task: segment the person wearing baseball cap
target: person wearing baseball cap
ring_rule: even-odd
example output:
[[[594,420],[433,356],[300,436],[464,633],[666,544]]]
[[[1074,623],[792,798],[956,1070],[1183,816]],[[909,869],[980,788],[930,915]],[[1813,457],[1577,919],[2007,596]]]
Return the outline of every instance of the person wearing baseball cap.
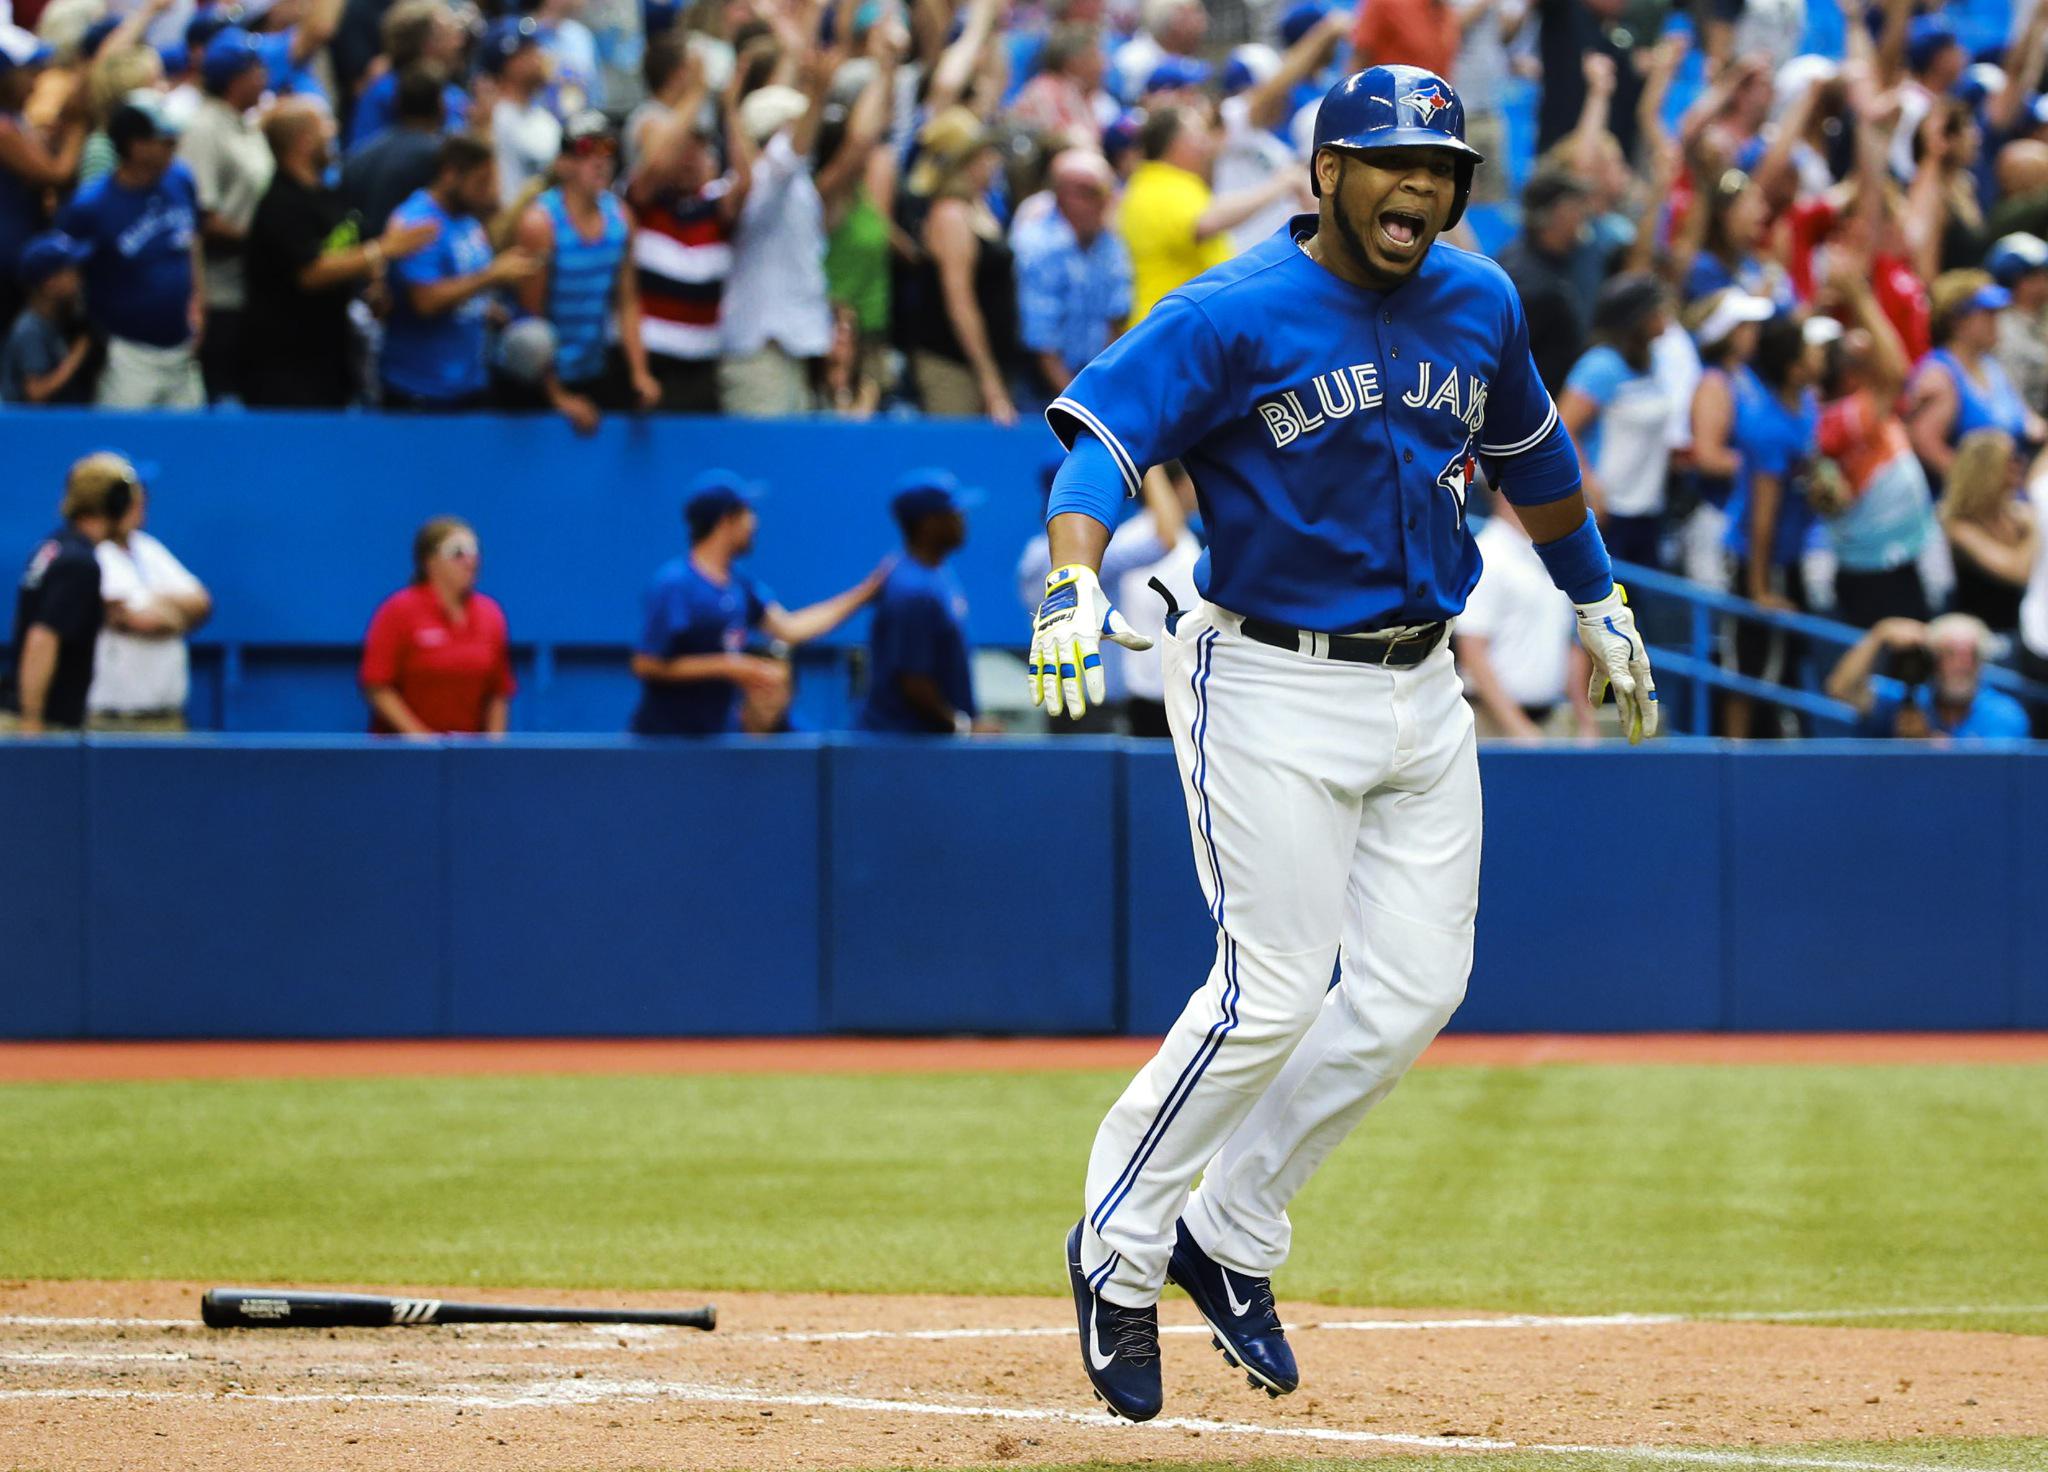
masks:
[[[2024,402],[2039,409],[2048,402],[2048,242],[2031,233],[2015,232],[1996,239],[1984,258],[1984,267],[2011,296],[2011,305],[1999,314],[1995,355]]]
[[[120,455],[102,451],[77,461],[69,472],[60,511],[64,523],[31,552],[18,585],[8,674],[0,685],[0,731],[31,735],[82,728],[85,721],[87,693],[92,682],[97,640],[106,617],[95,547],[111,535],[132,505],[141,483],[133,465]]]
[[[2004,432],[2015,444],[2039,444],[2048,436],[2039,414],[2022,400],[1995,354],[1999,317],[2012,303],[2012,295],[1984,270],[1955,270],[1938,275],[1930,287],[1934,349],[1922,361],[1910,391],[1912,404],[1907,422],[1915,450],[1937,481],[1945,480],[1961,439],[1975,430],[1990,428]]]
[[[84,403],[89,400],[90,378],[86,369],[93,342],[82,321],[82,282],[78,268],[91,252],[88,246],[58,231],[46,231],[32,238],[21,252],[16,276],[27,297],[26,307],[15,321],[0,352],[0,402],[16,404]]]
[[[979,718],[971,671],[973,651],[967,630],[967,599],[957,575],[946,563],[966,543],[966,509],[979,500],[979,492],[964,490],[951,472],[925,468],[905,475],[894,488],[889,507],[902,536],[905,554],[889,572],[880,592],[871,638],[869,693],[858,720],[861,730],[910,734],[958,734],[1001,729]]]
[[[531,16],[504,16],[490,24],[479,47],[478,70],[496,80],[499,95],[492,112],[491,133],[496,149],[502,203],[511,203],[531,181],[543,178],[562,149],[562,122],[547,104],[548,63],[538,22]]]
[[[179,158],[191,171],[197,188],[204,255],[207,328],[201,343],[201,367],[211,401],[239,400],[243,393],[243,327],[246,298],[245,255],[251,223],[276,170],[273,155],[252,114],[271,83],[269,73],[254,36],[239,26],[228,26],[215,33],[204,48],[199,65],[204,97],[179,143]]]
[[[1761,324],[1776,314],[1773,302],[1728,286],[1685,307],[1681,320],[1694,339],[1702,369],[1690,406],[1691,441],[1690,482],[1698,503],[1680,535],[1685,576],[1707,586],[1725,588],[1728,578],[1723,542],[1727,527],[1727,510],[1744,463],[1733,433],[1739,392],[1749,392],[1749,363],[1757,348]]]
[[[66,105],[50,133],[30,124],[22,112],[52,51],[27,30],[0,23],[0,326],[13,321],[22,301],[15,277],[22,248],[44,223],[44,196],[49,189],[69,187],[76,173],[87,134],[82,89],[74,93],[74,102]]]
[[[727,734],[739,730],[743,695],[779,704],[787,695],[790,669],[784,661],[747,652],[756,632],[778,645],[795,646],[830,633],[873,599],[889,569],[886,562],[853,588],[794,612],[783,607],[768,590],[734,565],[753,550],[764,486],[723,468],[703,471],[687,488],[682,514],[690,540],[689,552],[661,566],[645,598],[645,622],[631,662],[632,674],[642,682],[642,695],[629,729],[639,736],[666,737]]]
[[[176,155],[179,133],[157,92],[130,91],[112,110],[105,129],[118,159],[114,170],[80,189],[58,215],[57,227],[92,248],[85,264],[86,303],[92,321],[107,336],[107,360],[98,382],[96,400],[102,407],[202,409],[206,400],[196,352],[205,316],[204,268],[201,250],[199,194],[192,172]]]

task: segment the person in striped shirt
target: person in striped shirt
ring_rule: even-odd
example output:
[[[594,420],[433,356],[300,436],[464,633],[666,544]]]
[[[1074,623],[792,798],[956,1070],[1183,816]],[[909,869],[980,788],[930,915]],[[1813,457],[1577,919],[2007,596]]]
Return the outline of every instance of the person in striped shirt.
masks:
[[[618,145],[603,114],[591,110],[574,115],[565,127],[563,145],[554,170],[558,183],[527,208],[519,225],[519,244],[542,263],[542,270],[520,287],[520,303],[525,312],[547,320],[555,339],[554,361],[542,384],[547,402],[583,433],[594,431],[604,410],[653,409],[661,399],[660,386],[652,375],[642,334],[636,277],[628,259],[635,226],[626,207],[610,190]]]
[[[632,249],[640,303],[640,330],[665,411],[714,414],[719,412],[718,363],[722,346],[720,320],[723,292],[733,261],[732,237],[751,183],[755,149],[736,114],[746,66],[736,66],[717,110],[712,109],[700,57],[694,50],[684,59],[685,76],[666,115],[647,119],[635,141],[638,162],[626,194],[639,222]],[[728,155],[722,172],[714,113],[721,113]]]

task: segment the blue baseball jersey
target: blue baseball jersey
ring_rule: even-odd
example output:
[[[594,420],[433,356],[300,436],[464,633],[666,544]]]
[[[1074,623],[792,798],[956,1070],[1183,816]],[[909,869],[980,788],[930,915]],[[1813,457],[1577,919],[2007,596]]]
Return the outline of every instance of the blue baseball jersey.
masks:
[[[662,660],[688,656],[745,651],[749,632],[760,624],[773,597],[736,571],[726,583],[713,582],[685,556],[673,559],[659,570],[645,600],[645,626],[636,652]],[[731,681],[708,679],[687,681],[647,681],[631,727],[635,734],[651,736],[713,735],[738,729],[740,692]]]
[[[1493,260],[1437,242],[1410,278],[1388,292],[1365,290],[1339,278],[1303,253],[1316,219],[1301,215],[1264,243],[1180,287],[1086,367],[1046,412],[1053,430],[1070,449],[1085,432],[1107,444],[1132,495],[1146,467],[1178,457],[1192,476],[1211,545],[1195,580],[1205,598],[1233,612],[1337,634],[1455,617],[1478,578],[1480,558],[1467,518],[1467,498],[1479,462],[1511,502],[1528,505],[1562,498],[1580,487],[1575,453],[1530,357],[1527,324],[1517,291]]]
[[[958,578],[949,566],[925,567],[906,555],[893,566],[877,600],[872,632],[870,690],[858,723],[863,730],[928,734],[939,730],[903,696],[898,680],[905,674],[930,678],[949,705],[972,716],[978,714],[971,677],[971,650],[966,631],[968,603]]]

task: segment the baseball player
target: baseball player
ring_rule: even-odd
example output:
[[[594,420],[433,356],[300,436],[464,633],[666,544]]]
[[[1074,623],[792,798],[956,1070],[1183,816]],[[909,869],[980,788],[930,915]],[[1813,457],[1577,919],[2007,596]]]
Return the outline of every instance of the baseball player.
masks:
[[[1389,1092],[1460,1004],[1471,964],[1482,814],[1473,729],[1446,635],[1480,572],[1466,504],[1477,461],[1516,508],[1552,580],[1573,599],[1598,701],[1610,683],[1632,742],[1657,728],[1651,668],[1581,490],[1576,453],[1534,368],[1520,299],[1492,260],[1435,242],[1462,215],[1480,156],[1463,141],[1464,107],[1443,79],[1418,67],[1378,66],[1346,78],[1325,96],[1313,136],[1317,208],[1245,254],[1186,283],[1084,369],[1047,413],[1067,450],[1047,510],[1052,564],[1032,638],[1033,695],[1058,716],[1102,699],[1099,641],[1148,647],[1108,601],[1095,574],[1118,503],[1151,464],[1177,456],[1193,477],[1211,544],[1196,579],[1203,601],[1167,618],[1163,658],[1168,708],[1201,882],[1217,931],[1216,962],[1155,1055],[1099,1127],[1087,1172],[1085,1214],[1066,1242],[1086,1375],[1115,1414],[1143,1421],[1162,1407],[1155,1302],[1169,1279],[1188,1292],[1228,1361],[1274,1396],[1299,1384],[1269,1283],[1290,1249],[1289,1201],[1343,1137]],[[1057,926],[1057,890],[1041,918]]]

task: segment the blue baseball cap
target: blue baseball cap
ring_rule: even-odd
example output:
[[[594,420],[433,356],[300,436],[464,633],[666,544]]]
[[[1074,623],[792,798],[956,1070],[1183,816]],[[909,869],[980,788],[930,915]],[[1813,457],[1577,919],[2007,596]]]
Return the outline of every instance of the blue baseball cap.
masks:
[[[18,260],[17,275],[22,286],[32,289],[63,269],[83,264],[92,254],[92,246],[62,231],[49,230],[32,237],[25,245]]]
[[[1995,242],[1987,253],[1983,263],[2000,285],[2009,289],[2024,276],[2032,272],[2048,270],[2048,242],[2030,233],[2016,232],[2005,235]]]
[[[1954,25],[1943,15],[1938,13],[1915,16],[1908,24],[1906,51],[1909,69],[1916,73],[1925,71],[1947,47],[1962,45]]]
[[[219,31],[206,43],[201,64],[201,76],[204,87],[211,92],[220,93],[246,72],[264,65],[264,61],[255,39],[250,33],[237,26],[230,26]]]
[[[214,37],[235,24],[235,16],[225,6],[203,6],[195,11],[186,28],[185,42],[189,52],[203,53],[207,45]]]
[[[1983,311],[2002,311],[2011,305],[2012,299],[2010,292],[2004,286],[1993,283],[1980,287],[1957,308],[1956,316],[1966,312]]]
[[[1226,96],[1234,96],[1268,79],[1276,73],[1281,63],[1280,55],[1270,46],[1260,43],[1246,43],[1233,48],[1222,71],[1221,88]]]
[[[1301,0],[1283,13],[1278,27],[1279,43],[1283,49],[1292,46],[1322,21],[1331,8],[1324,0]]]
[[[931,467],[915,470],[900,478],[893,489],[890,504],[892,515],[906,532],[927,516],[949,513],[962,513],[980,502],[982,494],[979,490],[962,487],[954,474],[942,468]]]
[[[507,63],[522,51],[540,45],[540,26],[535,17],[529,16],[506,16],[492,22],[485,31],[478,55],[478,65],[489,75],[498,75]]]
[[[10,24],[0,24],[0,74],[15,69],[42,65],[51,60],[54,54],[53,48],[43,42],[30,31]]]
[[[1207,85],[1213,75],[1213,68],[1207,63],[1191,57],[1168,56],[1159,63],[1148,76],[1143,89],[1144,93],[1189,88],[1197,88]]]
[[[2006,80],[2004,70],[1996,64],[1980,62],[1967,67],[1952,88],[1952,95],[1974,110],[1981,109],[1991,96],[2003,88]]]
[[[127,93],[111,112],[106,127],[107,136],[119,155],[131,143],[152,138],[177,138],[183,130],[166,110],[163,95],[143,87]]]
[[[1139,133],[1144,120],[1143,114],[1134,109],[1122,113],[1103,130],[1102,146],[1105,157],[1114,163],[1138,144]]]
[[[702,540],[728,516],[757,503],[766,492],[763,483],[748,480],[729,469],[710,469],[697,476],[688,486],[682,514],[693,543]]]

